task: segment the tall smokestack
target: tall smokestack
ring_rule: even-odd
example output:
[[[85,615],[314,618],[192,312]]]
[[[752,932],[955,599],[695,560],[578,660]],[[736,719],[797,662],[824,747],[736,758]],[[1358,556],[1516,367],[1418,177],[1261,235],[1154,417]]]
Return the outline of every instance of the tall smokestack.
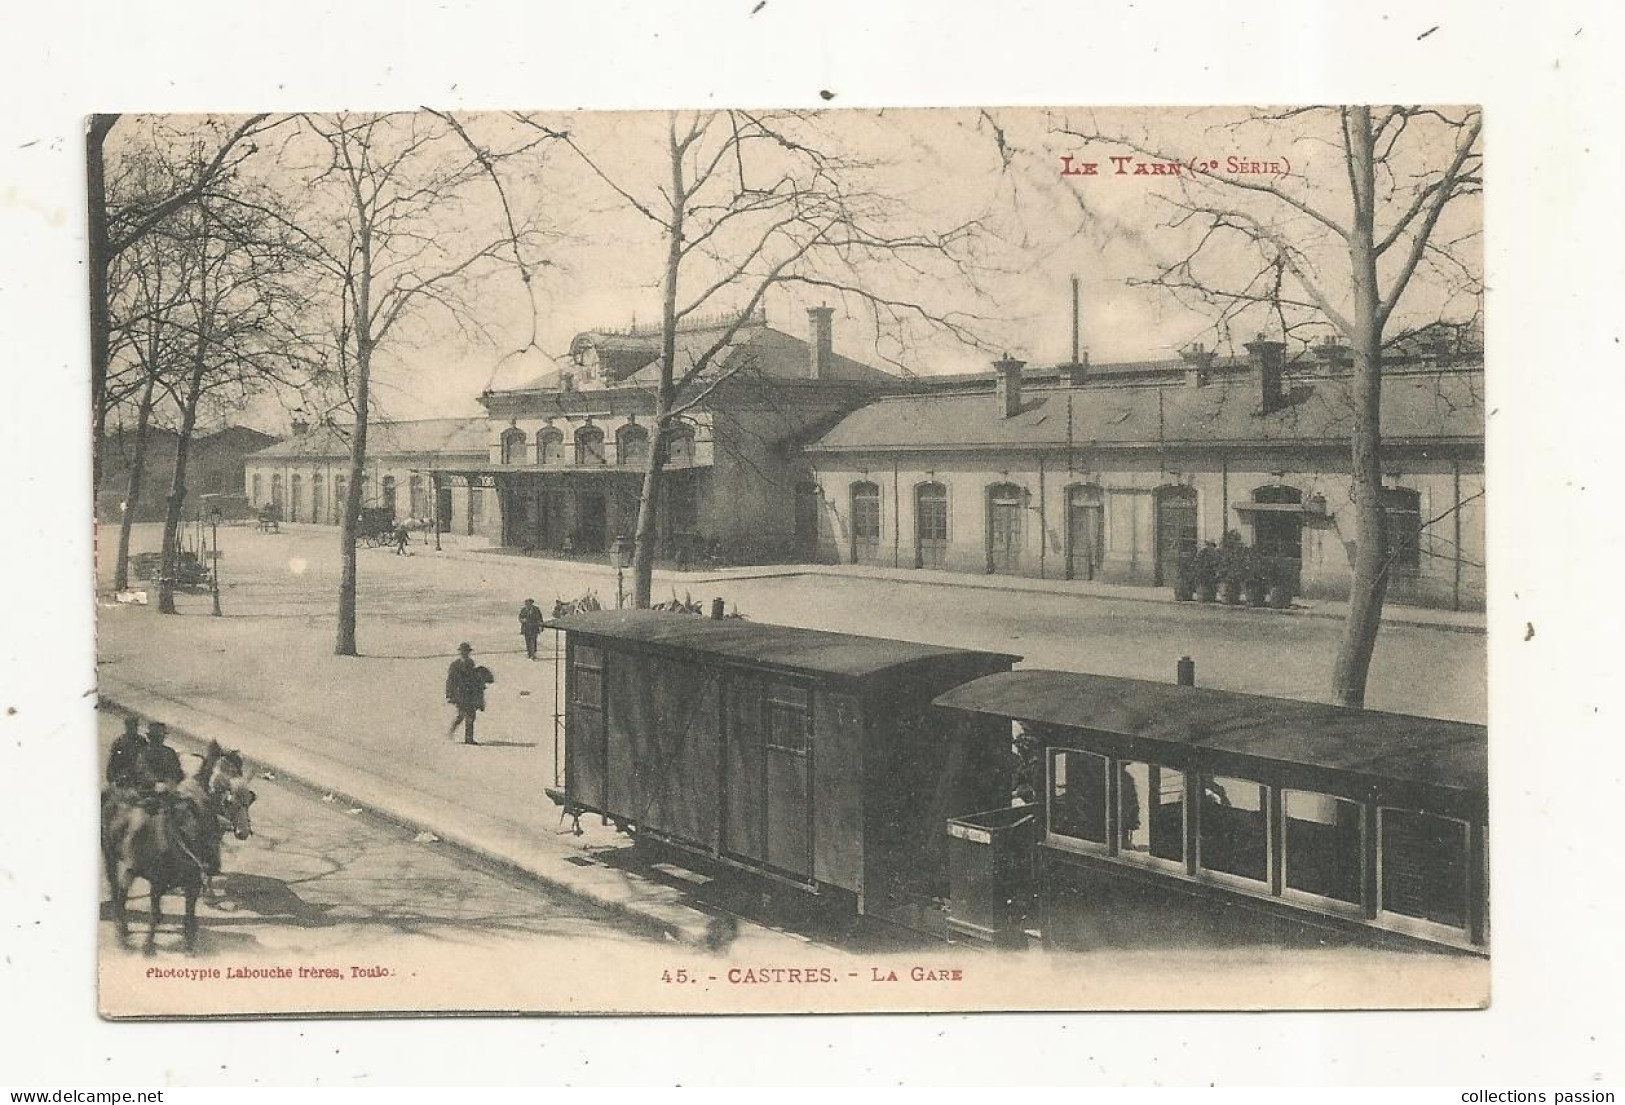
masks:
[[[1079,365],[1081,357],[1081,318],[1080,295],[1080,279],[1074,275],[1071,279],[1072,303],[1072,346],[1071,365]]]
[[[822,379],[827,375],[832,361],[832,322],[834,309],[827,306],[808,308],[810,337],[809,342],[809,378]]]

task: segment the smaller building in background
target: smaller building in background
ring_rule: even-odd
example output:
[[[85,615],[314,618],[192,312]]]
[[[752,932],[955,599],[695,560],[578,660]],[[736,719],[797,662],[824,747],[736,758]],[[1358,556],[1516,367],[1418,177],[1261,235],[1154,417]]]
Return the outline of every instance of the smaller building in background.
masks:
[[[439,465],[480,462],[485,458],[489,423],[483,417],[392,422],[372,421],[368,428],[367,460],[360,505],[389,508],[395,518],[438,522],[442,532],[487,534],[491,512],[486,493],[446,481],[437,487],[432,472]],[[295,421],[292,436],[247,458],[241,486],[254,507],[274,506],[282,519],[290,522],[335,525],[340,523],[349,480],[351,427],[339,425],[309,427]]]
[[[247,427],[235,426],[195,437],[188,452],[187,500],[183,508],[183,519],[197,518],[200,495],[234,495],[244,484],[247,458],[279,440],[274,436]],[[163,521],[174,471],[179,436],[172,430],[154,427],[148,430],[141,493],[135,512],[136,522]],[[136,447],[135,433],[112,434],[104,442],[102,484],[97,496],[97,518],[107,522],[119,521],[128,493],[128,481]]]

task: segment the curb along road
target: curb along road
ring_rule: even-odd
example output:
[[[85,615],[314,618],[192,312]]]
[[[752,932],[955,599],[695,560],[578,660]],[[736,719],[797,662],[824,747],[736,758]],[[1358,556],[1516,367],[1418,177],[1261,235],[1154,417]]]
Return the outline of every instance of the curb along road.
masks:
[[[430,830],[444,844],[476,860],[531,881],[552,892],[572,896],[635,926],[700,950],[723,950],[732,934],[750,924],[727,915],[711,915],[681,900],[679,892],[642,877],[612,869],[597,861],[581,867],[566,850],[541,846],[523,839],[517,828],[498,825],[467,827],[399,796],[391,797],[383,785],[355,777],[342,784],[319,781],[325,773],[317,758],[255,748],[244,750],[254,767],[313,795],[335,794],[369,814],[408,831]],[[100,691],[100,707],[166,723],[173,741],[201,754],[211,738],[200,734],[196,722],[178,718],[174,710],[135,689]],[[332,765],[338,776],[352,776],[343,766]],[[425,795],[425,806],[438,803]]]

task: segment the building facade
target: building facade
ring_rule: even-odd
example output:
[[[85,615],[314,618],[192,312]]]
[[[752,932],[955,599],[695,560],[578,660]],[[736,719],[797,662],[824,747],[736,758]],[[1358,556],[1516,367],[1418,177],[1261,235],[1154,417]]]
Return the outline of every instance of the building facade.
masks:
[[[1349,445],[1354,415],[1349,351],[1327,344],[1287,363],[1283,344],[1259,338],[1242,357],[1221,359],[1196,347],[1169,361],[1030,367],[1005,358],[992,373],[901,378],[834,353],[831,309],[813,308],[805,340],[769,326],[761,315],[687,325],[678,336],[678,368],[714,352],[710,368],[680,399],[681,414],[668,432],[657,529],[660,556],[675,560],[822,562],[1168,586],[1182,557],[1233,532],[1291,574],[1303,596],[1341,599],[1349,590],[1354,540]],[[657,329],[580,333],[565,365],[522,386],[482,394],[487,417],[374,425],[362,502],[508,547],[564,555],[600,555],[634,534],[651,439],[660,361]],[[1472,610],[1484,603],[1484,414],[1482,353],[1425,345],[1395,352],[1384,366],[1381,419],[1390,598],[1399,602]],[[348,466],[348,439],[339,429],[297,430],[294,436],[247,458],[244,489],[255,505],[276,504],[288,520],[336,524]]]
[[[1292,571],[1306,596],[1332,598],[1348,594],[1354,541],[1349,451],[1353,412],[1348,362],[1333,346],[1299,364],[1285,365],[1280,342],[1251,342],[1247,358],[1222,363],[1197,349],[1175,362],[1026,371],[1018,361],[1001,361],[993,378],[942,380],[931,393],[879,399],[847,417],[805,450],[815,466],[822,557],[840,562],[1162,586],[1171,583],[1179,558],[1230,531]],[[1391,562],[1389,595],[1396,601],[1454,608],[1482,608],[1484,596],[1483,364],[1419,360],[1385,365],[1382,399],[1384,495]]]
[[[394,422],[376,421],[369,424],[367,459],[361,497],[363,507],[388,507],[396,519],[436,520],[444,533],[489,534],[492,497],[449,482],[437,485],[432,472],[439,464],[480,461],[485,457],[488,428],[483,417]],[[286,522],[338,525],[348,490],[350,445],[349,427],[308,427],[296,422],[292,436],[246,458],[242,489],[256,509],[271,505]]]
[[[706,556],[741,562],[806,558],[818,548],[817,518],[794,494],[812,479],[802,447],[847,413],[902,386],[898,378],[834,352],[832,308],[813,308],[806,340],[769,326],[762,315],[704,321],[681,329],[676,347],[678,372],[702,362],[711,365],[677,397],[681,413],[659,445],[666,454],[657,523],[661,555],[681,560]],[[487,525],[492,539],[506,546],[568,554],[598,554],[634,534],[650,448],[659,378],[660,335],[656,328],[586,332],[574,338],[568,364],[518,388],[489,391],[480,397],[489,414],[485,453],[477,463],[442,463],[436,470],[440,481],[492,492],[496,510]]]

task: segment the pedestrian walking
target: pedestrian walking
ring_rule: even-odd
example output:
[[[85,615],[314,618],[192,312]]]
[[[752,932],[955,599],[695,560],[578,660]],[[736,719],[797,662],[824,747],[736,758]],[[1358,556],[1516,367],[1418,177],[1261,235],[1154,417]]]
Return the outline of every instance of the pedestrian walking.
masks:
[[[396,546],[396,555],[408,555],[407,548],[409,541],[409,532],[406,522],[403,520],[397,524],[394,535]]]
[[[543,614],[532,598],[527,598],[520,610],[518,615],[521,633],[524,640],[528,660],[536,660],[539,635],[544,623]]]
[[[126,715],[124,719],[124,732],[112,743],[105,773],[106,781],[111,787],[132,789],[138,786],[139,779],[139,764],[141,756],[146,748],[146,741],[139,729],[139,718],[134,715]]]
[[[489,669],[475,664],[472,658],[472,646],[465,642],[458,646],[459,657],[449,667],[446,684],[446,700],[458,708],[447,735],[454,736],[460,723],[464,730],[464,744],[478,744],[474,737],[476,713],[485,708],[485,686],[495,681]]]

